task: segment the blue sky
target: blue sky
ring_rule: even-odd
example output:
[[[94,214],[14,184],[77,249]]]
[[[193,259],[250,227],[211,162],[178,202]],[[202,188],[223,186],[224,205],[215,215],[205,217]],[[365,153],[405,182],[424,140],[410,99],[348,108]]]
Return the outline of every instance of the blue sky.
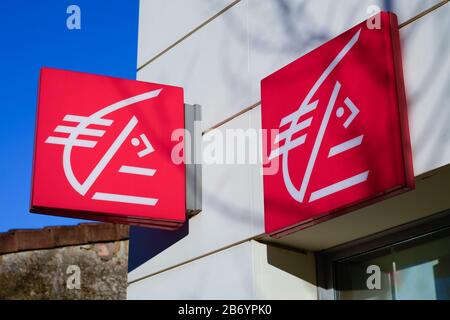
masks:
[[[30,187],[37,89],[39,70],[44,66],[108,75],[125,78],[134,79],[136,73],[138,15],[139,5],[138,0],[29,0],[25,1],[3,0],[0,3],[0,91],[1,95],[0,156],[0,232],[10,229],[25,228],[37,228],[50,225],[78,224],[80,220],[33,214],[28,213],[30,197]],[[68,5],[77,4],[81,10],[81,30],[69,30],[66,26],[66,19],[70,16],[66,12]]]

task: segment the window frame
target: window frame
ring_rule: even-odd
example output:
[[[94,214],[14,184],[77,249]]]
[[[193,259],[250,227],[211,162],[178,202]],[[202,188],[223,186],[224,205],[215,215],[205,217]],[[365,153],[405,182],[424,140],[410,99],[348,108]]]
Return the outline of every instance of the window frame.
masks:
[[[335,277],[335,265],[337,261],[350,258],[357,255],[368,253],[372,251],[397,244],[401,242],[436,232],[450,227],[450,208],[442,212],[392,228],[331,248],[316,253],[316,268],[318,295],[318,300],[337,300],[337,293],[335,289],[336,280]]]

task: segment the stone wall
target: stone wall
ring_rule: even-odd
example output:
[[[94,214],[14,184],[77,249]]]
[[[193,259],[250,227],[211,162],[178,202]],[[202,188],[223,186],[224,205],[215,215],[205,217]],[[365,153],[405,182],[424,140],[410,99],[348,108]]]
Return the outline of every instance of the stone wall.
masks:
[[[127,272],[128,266],[128,244],[129,230],[128,226],[108,223],[84,223],[74,226],[52,226],[39,229],[27,229],[11,230],[0,234],[0,299],[126,299]]]
[[[127,272],[128,240],[117,241],[78,245],[49,249],[17,252],[0,255],[0,299],[126,299]]]

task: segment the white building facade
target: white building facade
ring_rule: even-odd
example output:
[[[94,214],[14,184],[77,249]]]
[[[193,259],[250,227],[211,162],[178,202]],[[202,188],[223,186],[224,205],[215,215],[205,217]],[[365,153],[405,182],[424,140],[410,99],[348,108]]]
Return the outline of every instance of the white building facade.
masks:
[[[277,239],[264,234],[263,178],[260,163],[202,165],[202,212],[191,218],[179,231],[131,230],[130,261],[135,259],[128,276],[128,299],[435,299],[450,299],[450,235],[448,231],[450,211],[450,61],[448,36],[450,29],[450,5],[445,0],[395,0],[389,1],[333,0],[140,0],[137,80],[183,86],[186,103],[202,105],[202,124],[204,146],[208,143],[214,130],[261,128],[260,80],[372,15],[376,7],[396,13],[399,23],[416,189],[346,214]]]

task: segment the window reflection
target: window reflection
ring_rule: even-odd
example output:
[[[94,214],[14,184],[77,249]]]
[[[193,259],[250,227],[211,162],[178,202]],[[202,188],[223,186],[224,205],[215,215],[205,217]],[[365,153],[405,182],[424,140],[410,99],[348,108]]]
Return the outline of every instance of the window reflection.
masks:
[[[437,232],[405,241],[386,247],[339,261],[335,265],[336,294],[338,299],[346,300],[359,299],[370,300],[414,300],[418,299],[431,300],[450,300],[450,229],[445,229]],[[375,265],[379,268],[368,268]]]

